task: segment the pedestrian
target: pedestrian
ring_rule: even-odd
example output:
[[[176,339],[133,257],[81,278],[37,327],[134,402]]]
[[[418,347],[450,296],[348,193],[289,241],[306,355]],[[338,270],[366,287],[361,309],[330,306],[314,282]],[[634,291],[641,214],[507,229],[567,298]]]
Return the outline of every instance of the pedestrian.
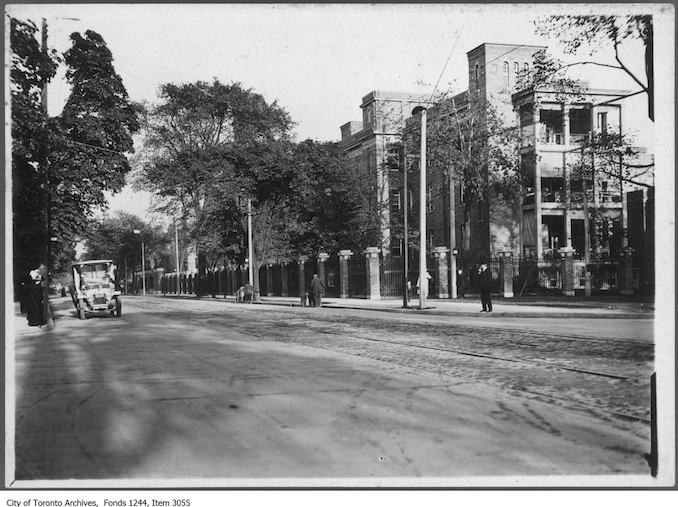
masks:
[[[426,284],[424,289],[425,291],[424,293],[425,297],[428,297],[430,286],[430,282],[431,278],[432,278],[428,269],[426,269],[425,274]],[[417,281],[416,287],[420,290],[421,290],[421,277],[419,277]]]
[[[27,285],[25,306],[27,314],[28,326],[41,326],[44,324],[43,297],[43,285],[42,274],[39,268],[29,271],[29,277],[30,279]]]
[[[458,298],[464,298],[465,296],[465,280],[463,275],[463,271],[462,269],[458,269],[456,274]]]
[[[319,279],[317,274],[314,274],[311,283],[311,292],[313,299],[312,306],[321,307],[321,302],[322,294],[325,288],[323,281]]]
[[[481,312],[492,312],[491,290],[492,286],[492,277],[491,272],[488,268],[487,264],[481,263],[479,270],[479,279],[480,293],[482,308]]]

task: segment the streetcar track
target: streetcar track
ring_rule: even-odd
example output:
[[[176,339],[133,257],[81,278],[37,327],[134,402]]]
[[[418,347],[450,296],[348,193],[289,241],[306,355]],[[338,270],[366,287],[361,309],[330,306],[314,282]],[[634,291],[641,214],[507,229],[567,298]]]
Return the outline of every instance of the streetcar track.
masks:
[[[547,363],[540,361],[534,360],[502,357],[457,349],[453,349],[423,345],[383,339],[363,337],[341,333],[333,331],[318,329],[314,329],[314,331],[335,336],[344,336],[360,340],[392,344],[402,346],[450,353],[500,361],[534,364],[540,366],[558,369],[619,380],[632,381],[638,381],[638,379],[616,374],[583,369],[565,366],[554,363]],[[285,323],[277,323],[281,326],[291,328],[295,326]]]
[[[587,410],[601,413],[629,421],[638,422],[645,424],[649,424],[650,420],[635,413],[627,413],[616,410],[612,410],[598,406],[586,403],[567,397],[561,397],[550,394],[521,387],[512,386],[503,390],[508,392],[521,393],[533,397],[541,397],[569,405],[575,405]],[[517,359],[497,358],[486,355],[474,353],[465,353],[447,349],[409,344],[402,342],[376,339],[344,334],[332,331],[326,331],[314,329],[315,332],[337,336],[347,337],[352,339],[386,343],[394,345],[455,353],[476,357],[503,360],[513,362],[526,362],[543,366],[555,367],[556,365],[534,361],[522,361]],[[633,380],[631,378],[586,370],[570,368],[561,366],[560,368],[577,373],[584,373],[599,376],[618,379]],[[255,332],[239,330],[238,332],[259,338],[266,338],[263,335]],[[296,326],[284,323],[278,323],[279,326],[290,328],[296,327]],[[357,355],[364,357],[361,353]]]

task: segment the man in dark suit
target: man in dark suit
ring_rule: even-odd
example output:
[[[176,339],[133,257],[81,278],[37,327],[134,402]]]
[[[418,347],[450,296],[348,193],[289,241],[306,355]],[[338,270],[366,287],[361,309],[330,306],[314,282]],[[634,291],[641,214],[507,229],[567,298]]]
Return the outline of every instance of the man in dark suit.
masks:
[[[492,277],[491,272],[488,268],[487,264],[483,263],[480,267],[479,272],[479,283],[482,308],[481,312],[492,312],[491,290],[492,286]]]

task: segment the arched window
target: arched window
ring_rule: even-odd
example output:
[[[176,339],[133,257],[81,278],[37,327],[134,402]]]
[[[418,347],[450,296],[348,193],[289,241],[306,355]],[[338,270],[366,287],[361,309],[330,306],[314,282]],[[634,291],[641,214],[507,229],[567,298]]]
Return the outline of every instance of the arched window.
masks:
[[[506,75],[508,75],[509,71],[509,63],[506,61],[504,61],[503,64],[503,73]]]
[[[475,66],[475,76],[476,82],[479,78],[479,64],[476,63]]]
[[[514,73],[518,73],[519,69],[519,64],[518,62],[514,62]]]
[[[529,65],[527,62],[523,64],[523,69],[526,73],[529,69]]]

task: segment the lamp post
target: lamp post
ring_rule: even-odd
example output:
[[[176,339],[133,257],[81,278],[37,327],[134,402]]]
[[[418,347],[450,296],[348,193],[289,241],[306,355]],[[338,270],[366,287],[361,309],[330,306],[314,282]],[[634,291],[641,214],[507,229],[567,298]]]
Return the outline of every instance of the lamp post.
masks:
[[[141,237],[141,247],[142,255],[141,259],[142,263],[142,295],[146,295],[145,272],[145,259],[144,244],[143,237]],[[137,229],[135,229],[133,234],[137,234],[141,235],[141,231]]]
[[[180,270],[179,263],[179,252],[178,233],[176,221],[176,218],[174,218],[175,238],[175,253],[176,257],[177,291],[177,295],[181,294],[180,293],[180,285],[179,268]]]
[[[413,115],[420,114],[421,122],[420,172],[420,217],[420,241],[419,264],[419,307],[422,311],[426,306],[426,302],[428,283],[426,268],[426,131],[427,109],[423,106],[416,106],[412,112]]]
[[[408,192],[407,177],[408,165],[407,160],[406,145],[403,143],[403,197],[403,225],[404,229],[403,234],[403,308],[408,308],[409,304],[408,271],[409,271],[408,260],[409,251],[408,250],[409,239],[408,234],[408,215],[409,211],[408,206]]]

